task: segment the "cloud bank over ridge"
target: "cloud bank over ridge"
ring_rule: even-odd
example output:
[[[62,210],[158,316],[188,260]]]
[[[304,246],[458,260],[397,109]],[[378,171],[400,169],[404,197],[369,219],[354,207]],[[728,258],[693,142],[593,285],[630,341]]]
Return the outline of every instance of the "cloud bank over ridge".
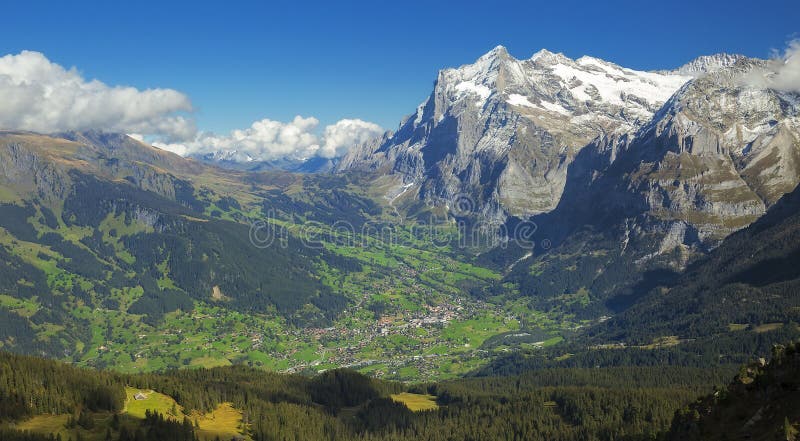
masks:
[[[187,95],[176,90],[159,88],[142,90],[133,87],[108,85],[96,79],[87,79],[75,68],[66,68],[49,60],[44,54],[32,50],[0,57],[0,129],[25,130],[44,133],[93,129],[133,134],[137,139],[152,141],[153,145],[183,155],[228,152],[231,160],[268,160],[281,158],[304,159],[316,156],[331,158],[343,155],[351,147],[381,134],[384,130],[376,124],[357,119],[343,119],[320,130],[317,118],[297,116],[289,123],[265,119],[254,122],[249,128],[234,130],[224,136],[198,131],[192,114],[193,104]]]
[[[772,58],[764,69],[759,69],[750,73],[746,79],[748,83],[754,86],[773,89],[788,92],[800,92],[800,40],[794,40],[788,43],[787,47],[782,53],[778,53]]]
[[[97,80],[86,80],[75,68],[67,69],[47,59],[41,52],[24,51],[19,54],[0,57],[0,127],[7,129],[30,130],[44,133],[69,130],[102,129],[112,131],[146,133],[172,140],[182,139],[192,136],[196,131],[194,120],[183,114],[192,110],[191,100],[184,94],[171,89],[153,89],[141,90],[131,87],[109,86]]]
[[[350,147],[363,143],[385,131],[378,125],[358,119],[343,119],[331,125],[326,126],[321,137],[315,133],[320,121],[313,117],[305,118],[299,115],[289,122],[282,122],[266,119],[254,122],[249,128],[232,131],[229,135],[222,136],[211,133],[202,133],[192,140],[178,143],[170,143],[154,142],[154,146],[182,155],[202,155],[226,152],[225,158],[239,162],[271,160],[281,158],[302,160],[317,156],[328,158],[342,156]]]

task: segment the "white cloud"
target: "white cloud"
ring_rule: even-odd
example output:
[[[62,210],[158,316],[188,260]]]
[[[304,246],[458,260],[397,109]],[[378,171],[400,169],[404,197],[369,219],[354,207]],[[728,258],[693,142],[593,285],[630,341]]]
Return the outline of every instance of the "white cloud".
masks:
[[[157,136],[172,140],[192,138],[196,132],[194,121],[180,114],[192,110],[191,102],[186,95],[172,89],[153,89],[141,90],[131,87],[109,86],[97,80],[86,80],[75,68],[67,69],[49,60],[40,52],[24,51],[19,54],[0,57],[0,127],[45,132],[93,129],[140,133]]]
[[[352,147],[363,143],[382,134],[385,130],[376,124],[358,119],[342,119],[334,124],[326,127],[324,133],[324,143],[319,152],[319,156],[330,158],[342,156]]]
[[[249,128],[233,131],[226,136],[198,132],[193,118],[185,113],[193,111],[191,101],[185,94],[171,89],[154,89],[140,90],[132,87],[110,86],[96,80],[86,80],[75,68],[67,69],[47,59],[41,52],[24,51],[18,54],[0,57],[0,128],[27,130],[45,133],[62,131],[95,129],[132,134],[136,139],[154,141],[152,145],[184,156],[192,154],[222,153],[229,159],[240,161],[285,158],[302,159],[318,156],[329,158],[343,155],[351,147],[381,134],[383,130],[378,125],[357,119],[344,119],[324,128],[320,137],[318,129],[319,122],[316,118],[296,116],[292,121],[282,122],[266,119],[254,122]]]
[[[800,92],[800,40],[794,40],[789,43],[785,51],[772,59],[764,69],[759,69],[750,73],[746,79],[748,83],[757,87],[762,87],[789,92]]]
[[[315,134],[319,121],[313,117],[296,116],[292,121],[286,123],[267,119],[256,121],[247,129],[232,131],[228,136],[221,136],[209,133],[202,133],[192,141],[180,143],[164,143],[154,142],[154,146],[185,156],[194,155],[217,154],[226,158],[242,162],[253,160],[270,160],[280,158],[305,159],[316,156],[331,158],[345,154],[348,149],[383,133],[383,129],[376,124],[357,119],[344,119],[325,127],[322,137]]]

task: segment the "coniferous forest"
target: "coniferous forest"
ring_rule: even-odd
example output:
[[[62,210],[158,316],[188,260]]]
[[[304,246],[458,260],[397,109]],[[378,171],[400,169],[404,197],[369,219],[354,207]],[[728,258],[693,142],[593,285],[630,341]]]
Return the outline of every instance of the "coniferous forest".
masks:
[[[134,420],[125,414],[125,386],[153,390],[172,397],[184,409],[208,411],[226,402],[241,411],[248,428],[244,432],[256,440],[289,439],[305,440],[320,439],[560,439],[649,439],[664,431],[671,422],[674,411],[695,399],[698,391],[713,383],[723,384],[723,377],[732,370],[715,371],[689,368],[641,369],[636,368],[551,370],[506,377],[476,378],[410,386],[371,379],[353,371],[337,370],[310,377],[274,374],[242,367],[178,371],[130,376],[107,372],[89,371],[33,357],[3,354],[0,358],[0,411],[5,428],[2,439],[35,439],[34,435],[13,431],[14,423],[40,415],[67,414],[88,438],[96,431],[94,425],[112,418],[123,418],[124,422],[106,425],[112,439],[193,439],[193,424],[148,412],[144,419]],[[414,413],[404,404],[389,397],[402,392],[433,396],[438,409]]]
[[[716,369],[681,367],[576,368],[533,370],[519,375],[496,377],[477,377],[434,383],[409,385],[372,379],[350,370],[334,370],[312,377],[271,373],[244,367],[171,371],[150,374],[130,375],[81,369],[50,360],[5,353],[0,354],[0,414],[2,418],[1,440],[65,439],[63,433],[75,439],[148,440],[201,440],[196,420],[174,415],[176,409],[146,410],[143,416],[133,417],[125,409],[133,404],[126,397],[126,388],[156,391],[172,398],[185,415],[210,411],[226,402],[241,412],[239,437],[256,440],[403,440],[509,440],[539,439],[556,440],[632,440],[679,439],[687,433],[698,439],[720,420],[737,418],[727,409],[759,405],[751,401],[755,395],[763,403],[783,403],[782,407],[769,410],[770,422],[782,411],[789,420],[796,418],[797,384],[798,353],[794,344],[775,348],[770,364],[731,366]],[[64,426],[55,435],[24,430],[25,422],[55,415],[69,415]],[[429,396],[436,408],[419,412],[395,396]],[[758,426],[778,430],[765,421]]]

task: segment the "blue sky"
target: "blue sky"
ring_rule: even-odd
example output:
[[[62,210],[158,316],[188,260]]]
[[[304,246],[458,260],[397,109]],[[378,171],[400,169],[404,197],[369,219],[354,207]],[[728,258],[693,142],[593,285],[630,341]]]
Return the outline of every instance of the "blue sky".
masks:
[[[542,47],[574,57],[589,54],[632,68],[651,69],[675,67],[696,56],[725,51],[760,57],[770,56],[770,49],[780,49],[800,31],[800,2],[776,0],[765,6],[753,1],[586,2],[560,1],[544,2],[501,2],[502,7],[490,2],[265,2],[174,3],[150,2],[6,2],[0,36],[0,55],[32,50],[43,52],[50,60],[67,67],[76,66],[85,78],[96,78],[108,84],[171,88],[188,94],[195,108],[195,118],[200,129],[222,132],[246,126],[263,117],[287,122],[296,115],[315,116],[323,126],[343,118],[359,118],[392,129],[429,94],[438,69],[470,62],[500,43],[518,58],[528,57]]]

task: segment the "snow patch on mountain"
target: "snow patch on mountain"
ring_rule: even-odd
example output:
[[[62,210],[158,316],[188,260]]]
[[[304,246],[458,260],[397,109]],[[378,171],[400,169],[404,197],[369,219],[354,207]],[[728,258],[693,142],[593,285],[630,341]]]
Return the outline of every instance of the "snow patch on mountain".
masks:
[[[528,107],[537,107],[529,101],[527,97],[519,94],[510,94],[506,102],[512,105]]]
[[[532,103],[527,97],[519,94],[510,94],[506,102],[511,105],[538,109],[552,112],[564,115],[571,115],[571,112],[560,104],[547,101],[541,101],[537,104]]]
[[[559,63],[551,67],[552,72],[561,79],[564,89],[569,90],[574,97],[581,101],[599,101],[613,105],[626,107],[645,117],[653,115],[651,109],[660,103],[664,103],[679,87],[687,82],[692,77],[675,74],[664,74],[636,71],[624,68],[590,57],[582,57],[575,62]],[[628,99],[631,95],[645,100],[650,106],[645,107],[637,101]]]
[[[480,84],[476,84],[470,81],[465,81],[457,84],[455,87],[455,91],[462,93],[472,93],[480,98],[476,104],[477,107],[482,107],[491,94],[492,94],[492,90],[488,87],[484,85]]]

